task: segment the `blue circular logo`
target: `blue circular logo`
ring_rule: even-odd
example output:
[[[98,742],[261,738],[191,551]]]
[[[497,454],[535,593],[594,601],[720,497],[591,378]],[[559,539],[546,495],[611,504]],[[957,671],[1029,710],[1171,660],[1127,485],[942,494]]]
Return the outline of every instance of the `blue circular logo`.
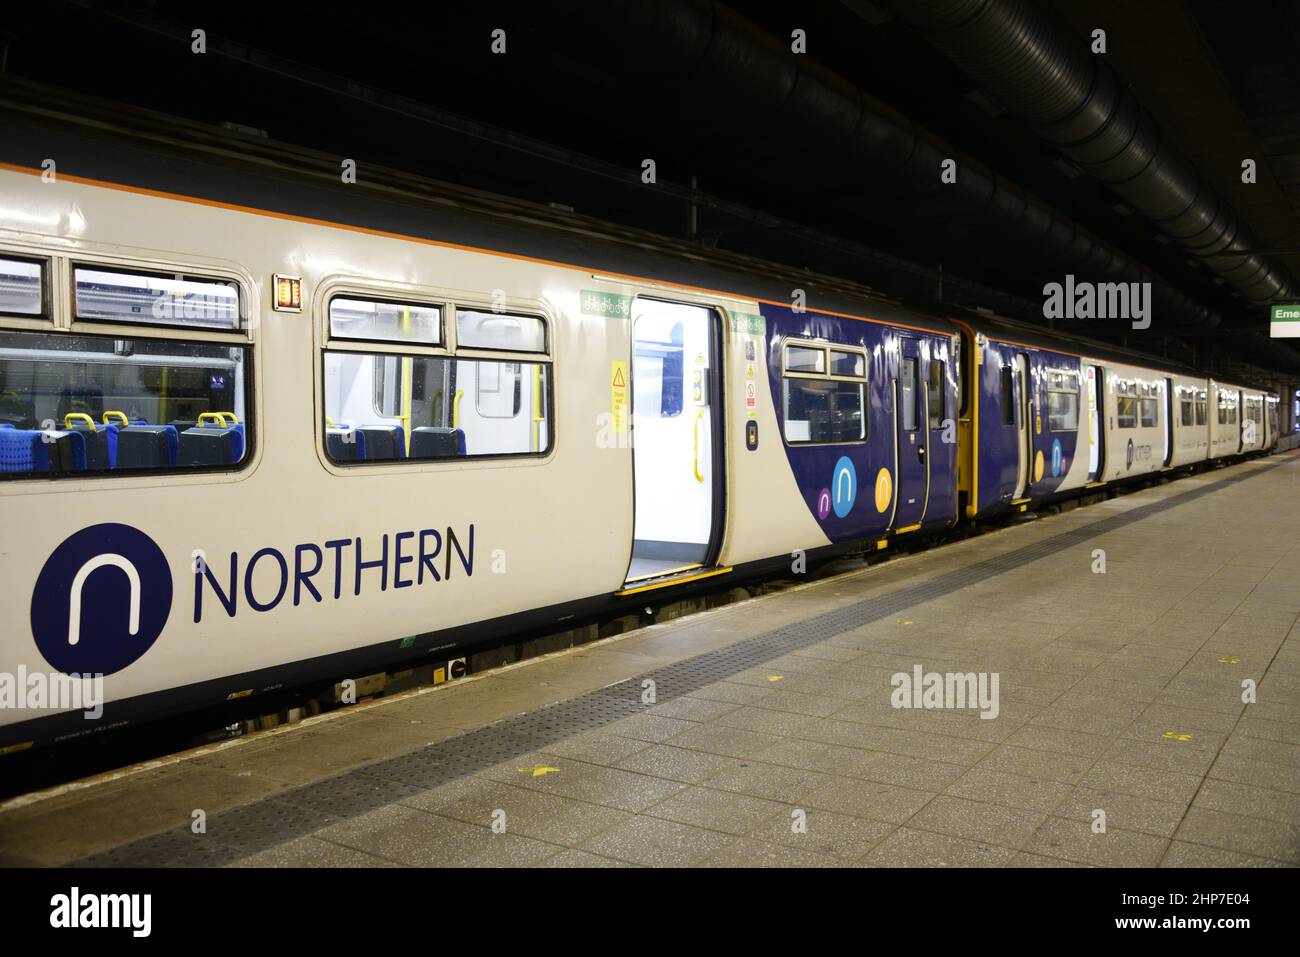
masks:
[[[833,509],[837,517],[843,518],[848,515],[854,504],[858,488],[855,468],[850,458],[843,456],[837,462],[833,471],[832,492]]]
[[[1051,456],[1052,468],[1052,473],[1055,478],[1060,475],[1062,464],[1062,450],[1059,438],[1053,441]]]
[[[68,674],[112,674],[129,666],[147,652],[163,631],[172,606],[173,583],[165,555],[151,537],[128,525],[108,523],[88,527],[69,536],[48,558],[37,579],[32,597],[30,616],[33,637],[43,657],[53,668]]]

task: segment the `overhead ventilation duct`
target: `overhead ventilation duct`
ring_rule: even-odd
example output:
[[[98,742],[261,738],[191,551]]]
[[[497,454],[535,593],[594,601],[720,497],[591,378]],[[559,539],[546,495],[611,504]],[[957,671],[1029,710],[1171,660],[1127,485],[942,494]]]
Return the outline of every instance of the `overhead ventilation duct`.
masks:
[[[1153,116],[1122,83],[1106,60],[1092,55],[1084,44],[1066,36],[1044,12],[1025,0],[877,0],[918,31],[1013,113],[1033,125],[1038,133],[1200,260],[1253,303],[1260,304],[1296,296],[1297,289],[1287,269],[1256,251],[1258,244],[1227,201],[1207,183],[1190,160],[1167,140]]]
[[[547,17],[567,22],[583,45],[596,36],[636,36],[638,53],[626,66],[644,76],[648,87],[689,89],[682,106],[718,130],[752,134],[756,124],[773,131],[771,153],[751,146],[751,164],[778,170],[785,179],[800,174],[826,183],[836,170],[848,169],[844,183],[863,186],[887,183],[909,198],[909,212],[953,238],[1037,268],[1040,274],[1059,279],[1066,273],[1099,282],[1151,282],[1154,307],[1163,315],[1177,317],[1177,326],[1210,328],[1219,325],[1220,317],[1138,262],[979,162],[933,135],[809,57],[790,55],[789,47],[725,5],[709,0],[665,0],[644,4],[610,4],[573,0],[562,7],[547,7]],[[955,159],[961,172],[953,185],[940,184],[939,171],[945,159]]]

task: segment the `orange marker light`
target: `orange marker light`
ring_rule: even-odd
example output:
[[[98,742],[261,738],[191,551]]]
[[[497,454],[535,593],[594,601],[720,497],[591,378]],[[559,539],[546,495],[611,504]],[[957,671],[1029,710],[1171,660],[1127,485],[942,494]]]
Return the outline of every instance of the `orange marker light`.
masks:
[[[301,311],[301,279],[297,277],[282,276],[277,274],[273,278],[275,290],[274,309],[278,311]]]

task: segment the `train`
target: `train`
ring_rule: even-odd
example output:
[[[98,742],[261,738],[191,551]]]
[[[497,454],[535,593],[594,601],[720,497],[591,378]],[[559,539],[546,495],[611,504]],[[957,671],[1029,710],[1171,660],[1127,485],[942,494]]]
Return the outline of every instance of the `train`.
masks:
[[[90,123],[77,103],[0,94],[0,580],[0,751],[11,753],[318,681],[462,655],[472,646],[786,569],[794,556],[823,557],[992,520],[1114,485],[1273,450],[1278,438],[1278,395],[1162,360],[973,311],[915,307],[848,282],[604,223],[576,214],[358,164],[351,182],[336,158],[196,123],[101,106]],[[62,693],[92,679],[100,690],[92,708]]]

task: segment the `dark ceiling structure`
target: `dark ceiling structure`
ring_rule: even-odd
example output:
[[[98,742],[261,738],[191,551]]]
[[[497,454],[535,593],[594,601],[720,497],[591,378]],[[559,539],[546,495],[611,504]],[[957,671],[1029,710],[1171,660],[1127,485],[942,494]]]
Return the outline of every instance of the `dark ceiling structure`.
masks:
[[[982,309],[1042,324],[1044,284],[1076,279],[1153,284],[1152,326],[1135,331],[1126,320],[1052,320],[1056,327],[1288,388],[1300,378],[1300,351],[1268,336],[1268,304],[1300,295],[1300,3],[1258,0],[1249,7],[1222,0],[817,0],[796,4],[669,0],[440,4],[368,14],[351,7],[52,0],[9,10],[0,29],[0,75],[198,120],[456,183],[577,210],[584,214],[863,283],[897,298]],[[206,31],[207,53],[191,52],[194,29]],[[643,160],[656,163],[657,183],[642,182]],[[1255,183],[1241,181],[1246,159],[1256,161]],[[956,182],[939,177],[945,160],[955,162]],[[1105,31],[1106,52],[1093,53],[1096,30]]]

